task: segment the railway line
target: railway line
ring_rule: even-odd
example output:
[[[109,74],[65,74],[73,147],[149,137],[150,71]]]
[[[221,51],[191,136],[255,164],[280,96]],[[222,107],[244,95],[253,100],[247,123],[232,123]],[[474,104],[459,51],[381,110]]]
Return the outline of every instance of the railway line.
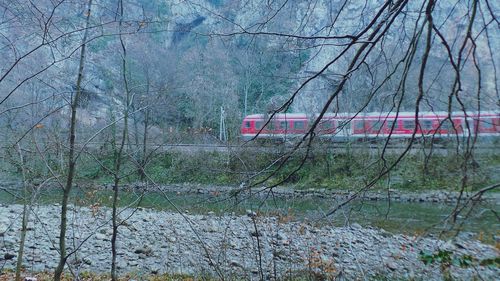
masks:
[[[285,152],[293,149],[293,145],[259,146],[261,145],[244,145],[202,144],[164,144],[152,147],[158,147],[163,151],[196,152],[220,152],[243,151],[247,150],[250,151],[275,152]],[[360,152],[367,151],[375,152],[384,150],[383,145],[370,144],[370,145],[363,144],[359,145],[355,144],[348,145],[342,144],[330,144],[326,145],[312,145],[312,151],[324,150],[330,152]],[[423,152],[424,151],[428,153],[432,150],[435,153],[445,154],[450,153],[456,153],[457,149],[456,147],[449,147],[439,146],[425,147],[417,145],[410,149],[411,153]],[[487,146],[478,146],[473,149],[477,153],[487,153],[500,154],[500,146],[489,145]],[[386,153],[402,153],[407,147],[403,145],[389,145],[386,149]],[[301,147],[300,149],[305,149],[305,147]],[[462,151],[459,147],[459,152]]]
[[[156,150],[160,152],[166,152],[170,151],[175,152],[189,153],[208,152],[234,153],[239,152],[258,152],[277,153],[290,151],[294,147],[294,143],[287,143],[274,145],[272,144],[256,144],[251,142],[244,144],[206,144],[184,143],[176,143],[152,144],[148,146],[148,150]],[[332,153],[363,152],[375,153],[380,152],[384,149],[384,145],[376,143],[318,143],[312,145],[312,150],[316,152],[322,150]],[[449,144],[445,145],[434,144],[432,145],[423,145],[418,143],[411,146],[410,153],[421,153],[419,152],[442,154],[452,154],[457,152],[457,147]],[[480,144],[474,147],[474,153],[487,153],[496,155],[500,155],[500,144]],[[401,153],[406,149],[407,145],[403,144],[391,144],[386,147],[386,153],[393,154]],[[301,146],[299,150],[305,150],[306,146]],[[459,147],[458,152],[463,151],[463,148]],[[96,147],[94,143],[90,146]]]
[[[189,154],[203,152],[236,153],[249,152],[280,153],[284,153],[294,148],[295,143],[291,142],[283,143],[265,143],[247,142],[245,143],[232,144],[214,143],[205,144],[193,143],[152,143],[147,145],[148,151],[167,152],[176,152]],[[312,144],[311,149],[313,152],[324,151],[331,153],[381,153],[384,149],[384,142],[375,143],[371,142],[367,143],[361,143],[357,142],[351,143],[321,142]],[[457,147],[456,144],[430,144],[414,143],[409,152],[413,154],[423,153],[421,152],[446,155],[463,152],[463,147]],[[474,152],[477,154],[485,154],[500,155],[500,144],[492,143],[479,143],[474,146]],[[91,142],[87,143],[76,143],[77,149],[98,150],[110,148],[110,143],[100,142]],[[385,153],[390,154],[394,154],[403,153],[407,147],[408,143],[393,143],[385,146]],[[133,150],[142,150],[143,144],[130,144],[127,146]],[[44,142],[43,146],[53,146],[57,145],[64,149],[64,145]],[[12,149],[12,146],[6,145],[2,145],[1,150]],[[298,150],[305,150],[307,146],[303,145]],[[24,150],[31,151],[26,146]]]

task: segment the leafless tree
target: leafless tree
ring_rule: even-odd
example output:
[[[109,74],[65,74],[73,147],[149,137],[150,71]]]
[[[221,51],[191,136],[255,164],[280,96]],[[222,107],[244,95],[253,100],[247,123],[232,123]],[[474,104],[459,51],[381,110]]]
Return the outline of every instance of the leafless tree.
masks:
[[[123,163],[123,158],[124,150],[126,147],[126,143],[128,139],[129,115],[129,110],[131,102],[131,95],[128,83],[127,75],[128,70],[127,65],[127,49],[123,38],[120,34],[119,38],[122,51],[122,71],[125,94],[125,98],[123,114],[123,127],[121,137],[118,141],[120,143],[113,145],[116,146],[114,153],[114,168],[113,173],[114,179],[113,188],[112,219],[112,227],[113,229],[111,241],[112,251],[111,276],[113,281],[117,280],[116,263],[117,254],[116,243],[118,232],[118,228],[121,223],[117,215],[119,190],[120,187],[121,171]],[[119,5],[120,29],[122,25],[124,13],[123,1],[119,1]]]
[[[86,13],[86,26],[82,40],[80,56],[80,60],[77,80],[76,85],[76,90],[71,102],[71,111],[70,132],[68,158],[68,167],[66,183],[63,190],[63,195],[61,205],[61,218],[59,240],[59,253],[60,255],[59,262],[54,274],[54,280],[60,280],[63,272],[66,261],[68,258],[66,251],[67,216],[70,193],[73,187],[73,181],[75,176],[76,166],[75,151],[76,153],[76,138],[77,116],[77,110],[79,105],[82,88],[82,84],[84,72],[86,49],[86,43],[89,31],[90,22],[91,16],[92,0],[89,0],[85,15]]]

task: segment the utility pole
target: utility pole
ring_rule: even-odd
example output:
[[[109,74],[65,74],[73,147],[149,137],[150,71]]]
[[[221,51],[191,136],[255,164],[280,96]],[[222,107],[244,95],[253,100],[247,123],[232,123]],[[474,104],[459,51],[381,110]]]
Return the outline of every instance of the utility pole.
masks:
[[[248,92],[248,88],[249,87],[245,86],[245,92],[244,107],[244,117],[248,116],[247,115],[247,108]]]
[[[227,141],[227,136],[225,120],[225,112],[223,106],[221,106],[220,110],[220,114],[219,137],[220,141],[225,142]]]

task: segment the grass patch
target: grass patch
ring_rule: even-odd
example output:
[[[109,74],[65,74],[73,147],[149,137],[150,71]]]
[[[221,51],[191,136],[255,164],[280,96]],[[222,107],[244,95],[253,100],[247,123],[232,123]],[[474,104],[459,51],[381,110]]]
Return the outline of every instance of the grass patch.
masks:
[[[146,173],[159,184],[178,184],[182,183],[212,185],[238,185],[243,182],[257,182],[270,177],[266,184],[275,184],[292,185],[298,188],[322,188],[344,190],[359,189],[373,180],[384,168],[392,165],[396,160],[398,155],[389,154],[383,159],[373,150],[361,149],[338,152],[317,147],[307,156],[302,152],[296,153],[284,163],[278,148],[275,152],[254,150],[240,151],[231,154],[220,152],[199,152],[195,153],[163,152],[156,154],[146,167]],[[381,178],[373,187],[382,189],[389,188],[410,191],[441,190],[458,190],[462,187],[463,174],[467,175],[466,190],[473,191],[499,181],[500,177],[496,174],[500,166],[500,155],[481,154],[476,159],[468,160],[465,166],[462,158],[451,151],[448,155],[433,155],[428,157],[421,153],[410,154],[403,158],[391,172]],[[113,170],[113,153],[101,151],[93,157],[83,154],[77,165],[77,175],[76,182],[91,183],[98,185],[112,183],[112,176],[108,170]],[[27,158],[27,178],[36,183],[52,176],[45,164],[40,164],[40,159]],[[124,183],[133,183],[141,180],[135,160],[124,159],[121,175]],[[56,174],[64,175],[64,161],[47,161]],[[4,168],[9,174],[20,177],[20,168],[11,163],[10,167]]]

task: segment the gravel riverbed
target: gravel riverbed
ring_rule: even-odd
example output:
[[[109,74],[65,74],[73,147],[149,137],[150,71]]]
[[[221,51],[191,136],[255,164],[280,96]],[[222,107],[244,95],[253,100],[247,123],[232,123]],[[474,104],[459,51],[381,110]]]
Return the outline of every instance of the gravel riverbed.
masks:
[[[118,267],[120,274],[131,272],[154,274],[167,272],[201,275],[223,276],[227,279],[241,278],[246,279],[270,279],[287,274],[312,274],[324,277],[341,276],[348,280],[384,276],[391,278],[439,280],[443,277],[439,264],[425,265],[420,259],[419,251],[434,252],[439,249],[452,251],[455,256],[469,255],[479,260],[498,257],[499,253],[495,247],[462,237],[447,241],[401,235],[394,235],[379,229],[365,228],[355,224],[348,227],[314,226],[301,222],[292,222],[285,218],[255,216],[252,211],[245,215],[217,215],[210,213],[203,215],[195,215],[156,211],[147,209],[122,209],[120,215],[121,219],[126,219],[119,229],[118,246]],[[73,272],[109,272],[111,257],[111,210],[105,207],[95,208],[71,206],[68,236],[69,251],[77,250],[67,262]],[[57,262],[57,241],[60,205],[36,206],[32,211],[25,251],[24,264],[28,271],[53,271]],[[0,205],[0,268],[14,268],[20,236],[22,205]],[[481,266],[475,261],[475,266],[464,268],[452,265],[449,271],[456,280],[470,280],[476,277],[491,281],[500,276],[498,267]]]
[[[200,185],[187,184],[154,186],[146,186],[140,183],[124,185],[124,188],[130,191],[135,190],[156,191],[161,190],[167,192],[175,192],[181,194],[238,194],[243,197],[248,196],[257,197],[255,196],[269,197],[271,192],[273,197],[290,198],[315,198],[330,199],[342,201],[346,200],[354,196],[359,200],[378,201],[389,200],[399,202],[455,203],[460,199],[462,203],[468,200],[486,201],[497,205],[500,204],[500,192],[486,192],[478,196],[478,192],[472,192],[466,191],[462,193],[454,191],[439,190],[406,191],[394,189],[370,190],[358,193],[354,191],[323,188],[296,188],[292,186],[286,187],[275,187],[271,190],[265,187],[258,187],[248,188],[228,186]],[[98,187],[104,189],[112,189],[112,185],[105,185]]]

